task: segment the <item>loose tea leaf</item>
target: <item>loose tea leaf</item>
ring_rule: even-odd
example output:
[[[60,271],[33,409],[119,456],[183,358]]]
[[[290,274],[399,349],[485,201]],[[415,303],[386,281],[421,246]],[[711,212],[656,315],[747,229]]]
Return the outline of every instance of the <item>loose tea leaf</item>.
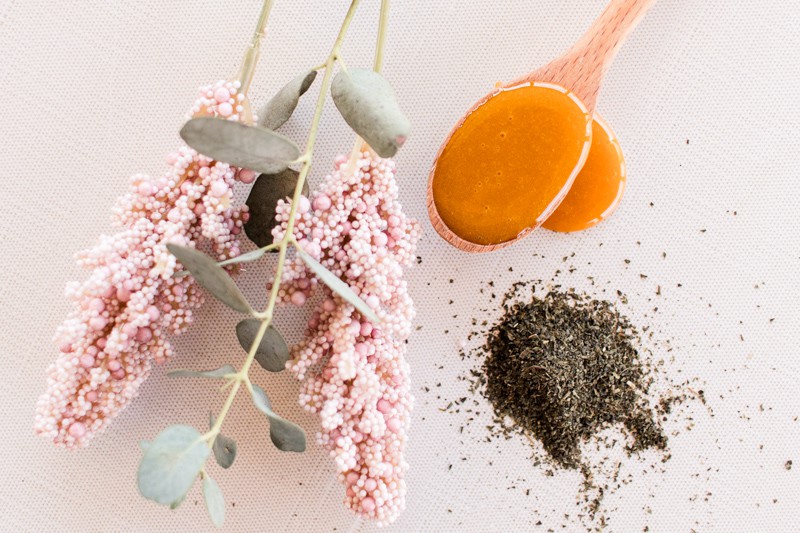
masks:
[[[270,437],[274,445],[279,449],[283,451],[304,452],[306,447],[306,439],[304,431],[297,425],[280,417],[272,411],[270,402],[264,390],[257,385],[253,385],[252,398],[256,407],[270,419]]]
[[[225,517],[225,505],[223,495],[217,483],[207,474],[204,477],[202,491],[207,511],[214,525],[218,528],[222,527]]]
[[[300,150],[291,140],[270,130],[255,126],[250,126],[229,120],[211,117],[191,118],[182,128],[180,134],[186,143],[200,153],[219,161],[258,172],[269,173],[281,172],[300,156]]]
[[[332,273],[312,257],[302,250],[298,248],[297,252],[299,256],[316,276],[332,290],[351,304],[366,318],[375,325],[379,324],[380,320],[373,309],[366,304],[360,297],[355,294],[349,286],[337,276]]]
[[[410,131],[410,123],[400,109],[390,84],[379,74],[371,70],[363,69],[351,69],[337,73],[332,83],[331,92],[335,105],[349,126],[359,135],[382,157],[392,157],[404,143]]]
[[[298,181],[299,173],[292,169],[286,169],[278,174],[261,174],[256,180],[245,203],[249,209],[249,219],[244,228],[247,237],[257,245],[263,247],[273,243],[272,229],[277,225],[275,218],[275,212],[278,201],[284,199],[291,199]],[[309,192],[308,183],[304,182],[303,195],[308,196]]]
[[[236,285],[224,269],[208,256],[195,249],[170,243],[167,248],[190,272],[198,282],[219,300],[236,311],[247,314],[253,314],[253,310]]]
[[[270,325],[267,329],[258,346],[255,358],[258,363],[265,369],[271,372],[279,372],[285,369],[286,362],[290,357],[289,347],[280,333],[277,329]],[[243,349],[248,353],[263,322],[257,319],[246,319],[239,322],[236,327],[237,337]]]
[[[233,465],[237,452],[237,446],[236,441],[220,433],[215,438],[212,449],[216,461],[222,468],[226,469]],[[213,414],[210,414],[209,421],[209,428],[213,427],[215,420]]]
[[[201,377],[217,379],[221,379],[228,374],[233,374],[236,372],[233,366],[229,365],[225,365],[217,369],[206,371],[194,371],[182,369],[175,370],[167,373],[167,376],[175,378],[180,377]]]
[[[313,83],[317,75],[317,71],[313,70],[304,73],[298,76],[289,82],[282,88],[264,105],[259,113],[259,125],[270,130],[276,130],[288,120],[291,116],[299,102],[299,98],[308,90]]]
[[[165,429],[152,441],[145,451],[139,466],[137,479],[139,490],[143,497],[164,505],[178,504],[191,487],[203,466],[211,451],[197,430],[189,426],[175,425]]]
[[[666,446],[666,436],[656,422],[646,400],[649,383],[635,347],[636,332],[626,317],[620,315],[610,302],[589,299],[571,292],[552,292],[543,297],[505,305],[505,314],[489,333],[485,347],[488,356],[484,362],[485,394],[492,404],[498,418],[510,418],[519,429],[531,437],[538,439],[555,462],[564,467],[577,468],[581,464],[580,444],[608,426],[621,423],[634,439],[632,450]]]

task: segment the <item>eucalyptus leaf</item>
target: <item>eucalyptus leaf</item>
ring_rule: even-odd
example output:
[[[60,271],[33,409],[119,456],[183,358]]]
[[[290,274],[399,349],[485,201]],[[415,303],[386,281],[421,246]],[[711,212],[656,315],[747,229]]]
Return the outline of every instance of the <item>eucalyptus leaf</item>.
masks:
[[[211,451],[196,429],[186,425],[175,425],[167,428],[157,435],[145,451],[139,466],[137,477],[138,488],[143,497],[164,505],[179,505],[181,500],[189,490],[203,467]]]
[[[366,318],[375,325],[379,324],[380,320],[373,309],[368,306],[361,298],[354,293],[348,284],[347,284],[304,251],[298,248],[297,253],[300,257],[318,278],[340,296],[351,304]]]
[[[296,424],[282,418],[273,411],[268,397],[263,389],[256,385],[253,385],[252,395],[253,401],[256,407],[270,419],[270,437],[274,445],[279,449],[283,451],[301,452],[305,451],[306,445],[306,439],[304,431]]]
[[[268,251],[262,247],[240,255],[217,263],[220,267],[232,264],[257,261]],[[189,270],[183,270],[175,274],[174,277],[182,277],[190,274]]]
[[[213,453],[216,461],[222,468],[226,469],[233,465],[237,452],[237,445],[236,441],[220,433],[219,433],[215,439],[212,448]],[[210,417],[209,427],[213,427],[215,420],[212,414]]]
[[[141,440],[139,443],[139,446],[142,451],[142,452],[146,452],[150,445],[150,442],[145,440]]]
[[[253,310],[236,285],[223,268],[207,255],[195,249],[174,244],[167,244],[168,249],[189,271],[200,284],[219,300],[236,311],[247,314],[253,314]]]
[[[291,140],[270,130],[256,126],[250,126],[234,121],[211,117],[191,118],[182,128],[180,134],[186,143],[200,153],[217,160],[242,168],[250,169],[257,172],[276,173],[286,169],[288,165],[299,157],[301,151]]]
[[[299,102],[299,98],[310,88],[316,77],[317,71],[313,70],[304,73],[298,76],[289,82],[282,88],[264,105],[259,113],[259,125],[271,130],[275,130],[285,123],[291,116]]]
[[[244,228],[247,237],[258,246],[263,247],[273,243],[272,229],[278,224],[275,219],[276,213],[276,207],[279,200],[292,198],[300,173],[290,168],[276,174],[261,174],[256,180],[246,201],[248,207],[249,219]],[[305,197],[309,195],[308,183],[305,181],[302,193]]]
[[[393,90],[387,80],[374,71],[365,69],[347,69],[339,72],[332,81],[331,92],[335,105],[349,126],[359,135],[382,157],[392,157],[404,143],[410,133],[410,123],[399,108]]]
[[[225,505],[223,495],[218,485],[207,473],[204,477],[202,491],[207,511],[214,525],[218,528],[222,527],[225,517]]]
[[[279,372],[284,370],[286,362],[290,359],[289,347],[280,333],[277,329],[270,325],[267,329],[258,346],[255,358],[258,363],[265,369],[271,372]],[[243,349],[248,353],[251,348],[263,321],[256,319],[246,319],[239,322],[236,327],[237,337]]]
[[[170,509],[173,510],[177,509],[184,501],[188,492],[173,502],[169,505]]]
[[[169,372],[167,376],[172,378],[181,377],[201,377],[217,379],[222,379],[225,375],[237,373],[232,365],[225,365],[217,369],[205,371],[194,371],[181,369]]]

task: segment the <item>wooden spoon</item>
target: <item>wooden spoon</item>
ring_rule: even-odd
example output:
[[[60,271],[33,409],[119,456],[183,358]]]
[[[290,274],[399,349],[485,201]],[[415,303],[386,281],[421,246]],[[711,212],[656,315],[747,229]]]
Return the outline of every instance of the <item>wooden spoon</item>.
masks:
[[[530,228],[512,240],[496,244],[477,244],[463,239],[450,230],[439,215],[433,198],[433,180],[438,160],[452,137],[472,112],[503,90],[530,83],[552,84],[565,88],[582,102],[590,115],[593,113],[603,77],[621,44],[643,16],[654,0],[611,0],[603,12],[589,29],[563,56],[528,74],[494,90],[473,105],[452,129],[440,148],[430,172],[427,193],[427,202],[429,217],[434,228],[447,242],[466,252],[486,252],[505,247],[527,236],[535,227]],[[585,159],[584,155],[573,174],[577,174]],[[588,152],[589,140],[584,152]]]

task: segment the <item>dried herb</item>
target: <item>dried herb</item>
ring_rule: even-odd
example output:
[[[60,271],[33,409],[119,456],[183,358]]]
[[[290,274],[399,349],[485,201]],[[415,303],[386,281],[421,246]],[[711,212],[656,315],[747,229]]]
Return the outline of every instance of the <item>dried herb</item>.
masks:
[[[592,299],[570,292],[552,291],[542,298],[533,297],[529,302],[507,302],[511,295],[506,295],[505,314],[490,331],[485,347],[488,354],[483,366],[486,381],[485,392],[499,418],[508,417],[530,437],[539,440],[554,462],[563,467],[578,468],[581,464],[580,444],[606,427],[620,423],[633,439],[631,450],[666,447],[667,439],[647,403],[648,379],[635,346],[637,332],[626,317],[620,315],[611,303]]]

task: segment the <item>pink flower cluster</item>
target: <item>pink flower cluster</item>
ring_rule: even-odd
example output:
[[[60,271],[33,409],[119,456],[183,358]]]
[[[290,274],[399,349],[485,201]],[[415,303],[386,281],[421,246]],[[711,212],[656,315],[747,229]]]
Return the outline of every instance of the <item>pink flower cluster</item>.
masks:
[[[372,324],[345,301],[325,287],[323,301],[310,320],[305,340],[294,348],[288,366],[304,384],[300,397],[301,406],[321,417],[320,443],[330,452],[346,490],[345,504],[358,514],[383,524],[392,522],[404,508],[406,462],[403,457],[413,400],[410,390],[409,368],[404,358],[405,342],[410,334],[414,310],[403,276],[403,268],[412,264],[419,233],[418,224],[405,216],[398,201],[394,162],[364,150],[353,166],[342,155],[337,159],[335,170],[309,199],[302,196],[297,215],[295,237],[302,248],[347,283],[379,316],[381,324]],[[279,294],[282,301],[302,305],[319,282],[298,258],[288,264]],[[272,232],[277,242],[286,231],[290,208],[289,202],[279,202],[276,219],[281,223]]]
[[[118,199],[114,211],[114,222],[121,230],[115,234],[103,236],[95,247],[77,255],[78,264],[91,271],[86,282],[69,284],[66,293],[76,307],[55,335],[61,354],[47,369],[47,390],[38,401],[35,428],[39,434],[69,448],[84,446],[129,403],[150,371],[153,361],[161,363],[173,354],[166,334],[179,334],[192,320],[192,310],[202,304],[202,297],[191,277],[174,278],[176,260],[165,248],[171,242],[186,245],[206,243],[220,260],[237,256],[240,252],[237,236],[248,216],[246,207],[231,207],[232,189],[235,181],[252,182],[256,174],[205,157],[184,146],[167,157],[168,171],[158,179],[136,174],[132,177],[130,191]],[[192,110],[193,115],[225,116],[234,121],[250,114],[237,82],[221,81],[202,88]]]

